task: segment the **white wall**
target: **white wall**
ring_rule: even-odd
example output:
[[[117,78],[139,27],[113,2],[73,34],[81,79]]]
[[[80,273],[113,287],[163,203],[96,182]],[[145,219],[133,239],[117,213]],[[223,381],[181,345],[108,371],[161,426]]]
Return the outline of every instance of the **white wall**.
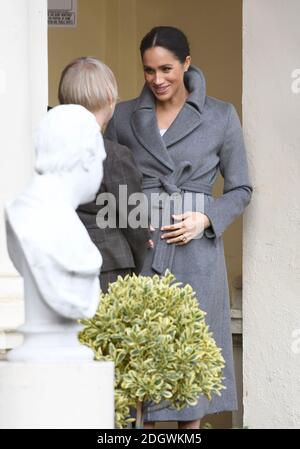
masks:
[[[0,289],[0,330],[15,327],[22,321],[22,284],[7,255],[3,210],[5,202],[15,197],[24,187],[32,173],[34,156],[32,142],[32,132],[40,116],[46,111],[48,94],[47,89],[48,82],[47,65],[47,0],[0,0],[0,145]]]
[[[243,55],[244,61],[243,120],[251,172],[255,188],[253,200],[245,216],[244,225],[244,285],[243,289],[244,321],[244,425],[254,428],[300,428],[300,198],[300,93],[293,93],[291,75],[294,69],[300,69],[300,0],[244,0],[244,32]]]

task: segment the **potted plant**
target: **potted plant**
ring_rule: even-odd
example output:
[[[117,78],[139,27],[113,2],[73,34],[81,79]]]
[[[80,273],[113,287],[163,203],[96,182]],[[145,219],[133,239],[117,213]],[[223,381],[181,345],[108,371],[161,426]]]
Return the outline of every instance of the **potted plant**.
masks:
[[[224,366],[224,360],[205,321],[205,312],[200,309],[191,285],[187,285],[182,288],[180,283],[176,282],[174,275],[167,271],[163,277],[156,275],[152,277],[135,276],[118,277],[117,281],[111,284],[107,294],[101,294],[98,311],[92,319],[80,321],[85,326],[79,335],[80,342],[93,348],[96,360],[112,360],[115,364],[115,403],[117,427],[124,427],[133,420],[130,416],[130,406],[136,409],[136,427],[143,427],[143,412],[145,404],[165,404],[180,409],[188,405],[195,405],[200,394],[204,394],[210,400],[212,393],[220,395],[222,388],[222,370]]]

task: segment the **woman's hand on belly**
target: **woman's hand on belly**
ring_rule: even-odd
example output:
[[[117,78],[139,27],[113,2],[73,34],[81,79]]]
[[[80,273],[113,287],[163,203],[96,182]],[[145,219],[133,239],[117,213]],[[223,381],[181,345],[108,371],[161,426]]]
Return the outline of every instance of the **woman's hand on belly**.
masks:
[[[164,232],[161,238],[166,240],[167,244],[175,244],[179,246],[187,244],[190,241],[198,236],[203,233],[203,231],[211,225],[209,218],[204,214],[200,212],[194,212],[190,211],[183,214],[175,215],[171,215],[177,223],[171,225],[163,226],[160,230]]]

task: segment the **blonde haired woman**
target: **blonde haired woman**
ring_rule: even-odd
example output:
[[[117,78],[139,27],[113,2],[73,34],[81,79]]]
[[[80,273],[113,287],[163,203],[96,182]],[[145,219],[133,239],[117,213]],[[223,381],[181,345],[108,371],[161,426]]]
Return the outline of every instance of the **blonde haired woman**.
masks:
[[[100,277],[101,288],[105,293],[110,282],[114,282],[118,275],[124,276],[133,272],[138,274],[142,268],[147,249],[149,234],[148,228],[139,227],[135,229],[131,228],[128,223],[128,216],[134,206],[128,205],[124,208],[120,207],[119,194],[119,185],[127,185],[127,199],[131,194],[141,192],[142,177],[136,166],[131,152],[126,146],[104,139],[105,148],[107,157],[104,163],[104,174],[99,193],[112,193],[116,201],[116,210],[109,210],[108,214],[117,213],[116,227],[98,228],[96,221],[96,216],[103,206],[97,206],[96,201],[79,207],[78,214],[88,231],[91,238],[102,254],[103,262]],[[80,104],[94,114],[99,125],[102,130],[111,118],[113,114],[118,94],[116,79],[109,67],[97,59],[90,57],[83,57],[76,59],[66,66],[62,73],[59,85],[58,97],[61,104]],[[121,220],[128,226],[120,228],[118,224]]]

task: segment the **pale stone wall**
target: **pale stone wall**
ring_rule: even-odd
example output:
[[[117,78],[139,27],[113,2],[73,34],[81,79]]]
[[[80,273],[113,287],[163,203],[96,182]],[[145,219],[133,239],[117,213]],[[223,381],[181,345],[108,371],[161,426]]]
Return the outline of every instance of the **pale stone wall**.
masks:
[[[244,332],[244,424],[252,428],[299,428],[300,422],[300,303],[299,299],[300,285],[300,206],[299,198],[300,186],[300,95],[296,93],[296,82],[292,77],[292,72],[300,67],[300,0],[244,0],[244,32],[243,59],[244,86],[243,95],[243,120],[251,172],[255,188],[253,200],[245,216],[244,229],[244,280],[243,284]]]

